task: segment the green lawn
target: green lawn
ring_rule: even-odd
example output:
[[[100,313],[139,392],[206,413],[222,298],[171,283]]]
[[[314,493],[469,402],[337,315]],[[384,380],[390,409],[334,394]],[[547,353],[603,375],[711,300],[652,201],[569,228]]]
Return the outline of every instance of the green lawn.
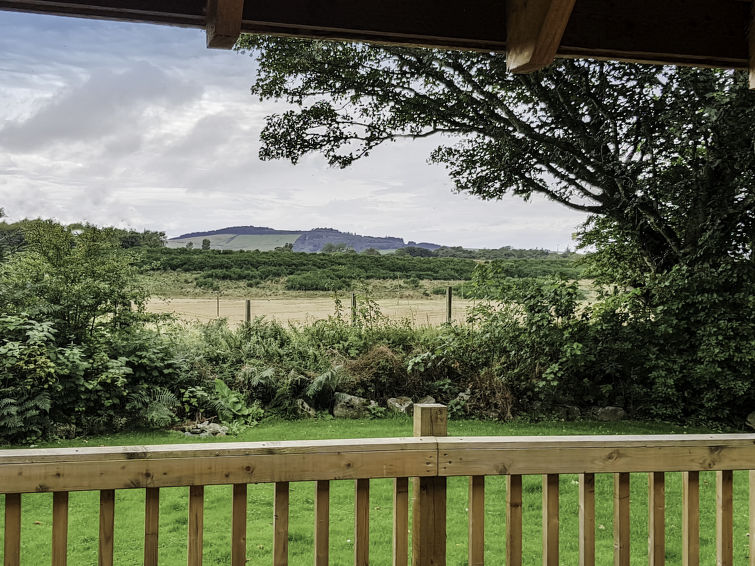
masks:
[[[409,418],[359,421],[327,420],[265,423],[229,440],[244,441],[407,436],[412,434]],[[516,435],[637,434],[701,432],[672,426],[629,423],[519,423],[507,424],[467,421],[450,421],[449,435]],[[98,493],[71,493],[69,528],[69,564],[97,564]],[[22,563],[36,566],[50,561],[52,495],[32,494],[23,496]],[[116,564],[140,564],[143,550],[143,489],[117,491],[116,508]],[[187,488],[161,489],[160,564],[170,565],[186,563]],[[230,563],[230,525],[231,489],[227,486],[207,487],[205,499],[205,565]],[[249,485],[247,548],[249,564],[270,564],[272,560],[272,485]],[[290,564],[312,564],[314,484],[307,482],[291,485]],[[331,493],[331,564],[338,565],[353,563],[353,481],[332,482]],[[391,564],[392,480],[371,481],[371,564]],[[466,565],[467,539],[467,478],[450,478],[448,493],[448,565]],[[505,523],[505,486],[504,477],[488,477],[486,487],[486,556],[488,564],[503,564]],[[524,478],[524,539],[525,565],[541,564],[541,477]],[[577,528],[577,476],[561,475],[561,564],[578,564]],[[597,564],[610,564],[612,559],[612,477],[600,474],[596,479]],[[647,564],[647,476],[633,473],[631,509],[632,527],[632,564]],[[701,473],[701,564],[715,564],[715,473]],[[678,472],[667,474],[667,563],[681,564],[681,484]],[[51,444],[44,446],[123,445],[192,442],[173,432],[124,434]],[[744,472],[735,474],[735,564],[744,564],[747,559],[747,478]],[[5,520],[0,513],[0,529]]]

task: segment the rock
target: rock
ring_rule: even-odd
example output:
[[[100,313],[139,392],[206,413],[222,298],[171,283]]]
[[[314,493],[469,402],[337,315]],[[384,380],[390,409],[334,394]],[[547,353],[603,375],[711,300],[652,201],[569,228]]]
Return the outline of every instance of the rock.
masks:
[[[435,404],[436,402],[435,398],[431,396],[428,395],[420,399],[417,403],[418,404]]]
[[[413,403],[410,398],[405,396],[400,396],[402,397],[388,399],[386,403],[388,410],[392,411],[392,412],[410,415],[413,413]]]
[[[580,418],[581,412],[579,408],[575,406],[569,405],[562,405],[554,408],[554,415],[558,418],[570,421],[576,420]]]
[[[203,421],[205,422],[192,424],[184,427],[184,435],[204,438],[214,436],[225,436],[228,431],[228,427],[215,423],[211,423],[208,421]]]
[[[597,409],[595,413],[595,418],[600,421],[609,422],[615,422],[623,420],[625,418],[626,414],[623,408],[611,406],[603,407]]]
[[[746,424],[751,427],[755,429],[755,411],[754,411],[750,413],[749,413],[746,418]]]
[[[296,413],[299,418],[316,418],[316,411],[303,400],[301,399],[297,399],[296,404]]]
[[[335,402],[333,411],[333,415],[338,418],[352,418],[350,419],[364,418],[369,416],[369,411],[368,407],[377,406],[376,402],[363,398],[343,393],[335,393]]]

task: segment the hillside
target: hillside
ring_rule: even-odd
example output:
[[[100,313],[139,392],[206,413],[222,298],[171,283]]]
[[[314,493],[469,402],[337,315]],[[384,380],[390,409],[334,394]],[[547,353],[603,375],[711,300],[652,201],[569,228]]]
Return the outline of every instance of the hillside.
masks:
[[[343,232],[330,228],[316,228],[308,231],[278,230],[267,227],[245,226],[235,226],[209,231],[187,233],[167,241],[167,248],[181,248],[190,243],[196,248],[200,248],[204,239],[210,239],[211,249],[226,250],[251,250],[270,251],[290,243],[295,251],[315,253],[320,251],[327,244],[344,244],[358,252],[371,248],[383,251],[394,250],[409,246],[422,247],[431,250],[439,249],[439,244],[406,242],[401,238],[387,236],[383,237],[365,236]]]

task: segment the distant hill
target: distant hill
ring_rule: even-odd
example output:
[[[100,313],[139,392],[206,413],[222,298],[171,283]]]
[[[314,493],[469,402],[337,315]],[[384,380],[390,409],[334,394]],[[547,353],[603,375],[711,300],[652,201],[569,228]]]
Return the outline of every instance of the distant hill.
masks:
[[[327,244],[344,244],[358,252],[371,248],[382,251],[389,251],[411,246],[434,250],[442,246],[428,242],[417,243],[413,242],[405,243],[402,238],[386,236],[382,237],[366,236],[348,233],[331,228],[316,228],[308,231],[278,230],[268,227],[246,226],[235,226],[209,231],[187,233],[167,241],[167,246],[173,248],[185,247],[189,242],[196,248],[200,248],[204,239],[210,239],[211,249],[230,250],[253,250],[268,251],[292,243],[294,251],[315,253],[320,251]]]

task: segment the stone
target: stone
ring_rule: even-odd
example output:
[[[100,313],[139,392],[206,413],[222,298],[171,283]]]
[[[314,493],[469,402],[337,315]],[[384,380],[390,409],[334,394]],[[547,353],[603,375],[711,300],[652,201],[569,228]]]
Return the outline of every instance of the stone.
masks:
[[[746,424],[750,427],[754,429],[755,429],[755,411],[749,413],[746,418]]]
[[[208,421],[203,421],[205,422],[191,424],[184,427],[184,436],[202,437],[200,438],[219,436],[225,436],[228,431],[228,427],[215,423],[211,423]]]
[[[410,398],[405,396],[394,398],[389,398],[386,403],[388,410],[397,413],[411,415],[413,412],[413,403]]]
[[[419,404],[436,404],[436,401],[434,397],[428,395],[428,396],[423,397],[416,403]]]
[[[553,412],[555,417],[568,421],[578,420],[581,416],[581,412],[579,408],[575,406],[571,405],[564,405],[555,407]]]
[[[595,413],[596,420],[607,422],[616,422],[625,419],[626,413],[623,408],[619,407],[611,406],[606,407],[602,407],[597,409]]]
[[[368,407],[377,406],[376,402],[363,398],[339,392],[335,394],[335,399],[333,415],[338,418],[351,418],[349,419],[365,418],[370,415]]]
[[[297,399],[296,404],[296,413],[299,418],[316,418],[316,411],[302,399]]]

